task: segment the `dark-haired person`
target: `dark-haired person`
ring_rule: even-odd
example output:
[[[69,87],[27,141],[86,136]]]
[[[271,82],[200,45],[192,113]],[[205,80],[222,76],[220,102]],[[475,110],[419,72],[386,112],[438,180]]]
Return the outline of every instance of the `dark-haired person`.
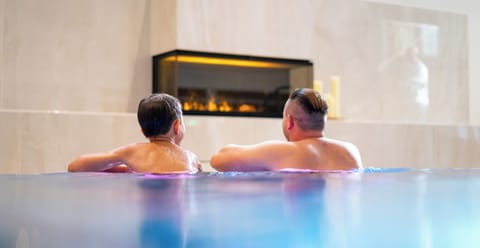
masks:
[[[67,170],[71,172],[88,171],[94,172],[101,171],[127,171],[145,173],[194,173],[201,170],[200,164],[196,156],[192,153],[179,146],[184,137],[185,129],[180,102],[174,97],[167,94],[153,94],[141,100],[138,107],[137,116],[142,132],[149,141],[145,143],[138,143],[126,145],[105,153],[89,154],[81,156],[70,163]]]
[[[288,141],[268,141],[253,145],[242,146],[238,145],[228,145],[222,148],[217,154],[213,155],[210,162],[213,167],[219,171],[270,171],[286,169],[331,170],[350,170],[363,168],[359,151],[353,144],[325,137],[325,126],[328,107],[326,102],[320,94],[311,89],[296,89],[289,97],[284,107],[282,124],[284,136]]]

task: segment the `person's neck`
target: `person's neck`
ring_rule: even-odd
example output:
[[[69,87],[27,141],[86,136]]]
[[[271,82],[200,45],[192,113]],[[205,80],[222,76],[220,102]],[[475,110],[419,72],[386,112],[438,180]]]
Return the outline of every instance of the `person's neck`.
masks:
[[[173,137],[163,136],[157,136],[149,138],[149,141],[152,143],[168,143],[175,144],[175,141]]]
[[[315,131],[311,132],[304,132],[300,134],[296,135],[293,137],[294,139],[290,141],[298,141],[307,139],[311,139],[320,138],[324,137],[324,133],[323,131],[319,132],[318,131]]]

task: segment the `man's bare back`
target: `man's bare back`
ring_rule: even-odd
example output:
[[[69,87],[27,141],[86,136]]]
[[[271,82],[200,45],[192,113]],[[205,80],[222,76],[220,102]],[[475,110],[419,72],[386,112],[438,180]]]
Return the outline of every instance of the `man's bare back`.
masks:
[[[114,172],[132,172],[155,173],[194,173],[201,170],[200,163],[194,154],[180,147],[180,144],[184,137],[185,129],[180,102],[175,98],[167,94],[154,94],[144,98],[140,101],[137,113],[138,120],[143,133],[150,142],[126,145],[109,152],[92,154],[88,154],[78,157],[69,164],[68,171],[73,172],[95,172],[99,171]]]
[[[200,163],[194,154],[176,145],[169,142],[152,142],[148,143],[139,143],[119,148],[113,152],[113,153],[118,155],[126,165],[134,171],[139,172],[157,173],[176,172],[198,172]]]
[[[283,168],[294,168],[316,170],[348,170],[357,169],[362,167],[360,156],[358,149],[350,143],[342,141],[325,138],[314,138],[310,139],[306,139],[296,142],[292,142],[294,145],[289,157],[284,162],[279,162],[278,167]]]
[[[222,171],[254,171],[296,169],[323,170],[349,170],[362,168],[360,153],[354,145],[347,142],[326,138],[324,134],[324,129],[328,107],[326,101],[316,92],[310,89],[297,89],[290,96],[285,104],[282,122],[283,133],[287,141],[268,141],[253,145],[242,146],[238,145],[228,145],[220,149],[220,151],[212,156],[210,163],[216,169]]]
[[[248,146],[230,145],[223,148],[216,154],[212,157],[210,162],[213,167],[220,171],[272,171],[289,169],[328,170],[350,170],[362,168],[361,158],[357,148],[351,144],[346,142],[324,138],[311,138],[293,142],[287,141],[270,141]]]

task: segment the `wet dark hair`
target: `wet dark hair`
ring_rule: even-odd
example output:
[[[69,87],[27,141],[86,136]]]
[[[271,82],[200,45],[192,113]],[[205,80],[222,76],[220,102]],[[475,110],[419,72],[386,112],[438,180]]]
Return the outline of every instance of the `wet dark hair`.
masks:
[[[325,123],[324,119],[326,114],[328,113],[328,106],[326,101],[321,94],[316,91],[312,89],[304,88],[300,88],[291,93],[289,100],[296,102],[306,113],[307,119],[299,122],[301,128],[305,130],[323,130]]]
[[[137,114],[137,118],[145,136],[147,137],[152,137],[158,135],[166,134],[171,127],[174,121],[181,118],[182,114],[181,105],[178,99],[174,97],[164,93],[160,93],[158,94],[153,94],[142,99],[139,103]]]

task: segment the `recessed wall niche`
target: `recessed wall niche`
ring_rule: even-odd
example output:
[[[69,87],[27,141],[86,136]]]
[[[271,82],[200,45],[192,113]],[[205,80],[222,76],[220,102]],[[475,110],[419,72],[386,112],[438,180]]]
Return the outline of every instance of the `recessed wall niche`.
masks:
[[[184,114],[201,115],[251,116],[259,117],[281,117],[284,103],[293,89],[303,87],[312,87],[313,77],[313,64],[307,60],[265,57],[180,50],[176,50],[153,56],[153,93],[163,92],[176,96],[181,101]]]

